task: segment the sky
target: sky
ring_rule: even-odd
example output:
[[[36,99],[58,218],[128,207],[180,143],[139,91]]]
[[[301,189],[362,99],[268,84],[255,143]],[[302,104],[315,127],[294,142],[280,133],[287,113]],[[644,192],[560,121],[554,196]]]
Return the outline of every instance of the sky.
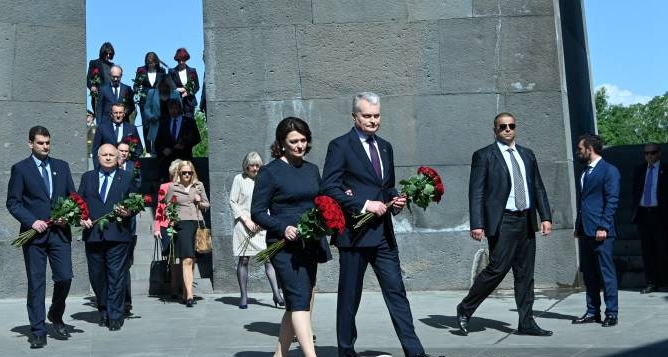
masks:
[[[605,86],[609,97],[609,103],[626,105],[646,102],[655,96],[664,95],[668,90],[668,48],[665,41],[668,30],[668,0],[584,0],[593,85],[595,89]],[[146,52],[153,51],[170,67],[177,65],[173,58],[176,48],[186,47],[191,55],[188,65],[197,69],[201,81],[204,69],[203,56],[202,1],[165,0],[159,1],[137,0],[114,0],[114,9],[119,9],[115,18],[108,15],[108,2],[88,0],[87,5],[87,60],[98,58],[99,46],[106,41],[112,42],[116,53],[114,62],[124,68],[123,82],[131,86],[136,68],[142,65]]]
[[[654,97],[668,93],[668,46],[666,46],[666,35],[668,35],[668,1],[664,0],[584,0],[591,70],[595,90],[604,85],[609,96],[608,103],[628,105],[635,103],[645,103]]]
[[[185,47],[192,58],[186,63],[197,70],[201,87],[204,73],[203,52],[203,23],[202,2],[197,0],[180,1],[170,0],[153,1],[145,0],[114,0],[111,8],[108,1],[86,0],[86,31],[87,61],[98,58],[100,46],[107,41],[113,45],[115,52],[113,62],[123,68],[123,83],[132,86],[137,67],[142,66],[146,52],[156,52],[161,61],[171,68],[177,65],[173,58],[178,48]],[[200,91],[197,95],[199,101]],[[112,9],[115,15],[111,15]]]

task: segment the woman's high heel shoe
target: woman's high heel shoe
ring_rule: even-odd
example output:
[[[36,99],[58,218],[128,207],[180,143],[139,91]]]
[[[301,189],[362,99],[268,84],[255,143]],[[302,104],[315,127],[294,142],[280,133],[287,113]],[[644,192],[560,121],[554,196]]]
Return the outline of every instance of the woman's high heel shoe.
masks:
[[[278,308],[278,306],[284,307],[285,305],[285,304],[284,300],[280,300],[275,297],[273,297],[273,301],[275,305],[276,308]]]

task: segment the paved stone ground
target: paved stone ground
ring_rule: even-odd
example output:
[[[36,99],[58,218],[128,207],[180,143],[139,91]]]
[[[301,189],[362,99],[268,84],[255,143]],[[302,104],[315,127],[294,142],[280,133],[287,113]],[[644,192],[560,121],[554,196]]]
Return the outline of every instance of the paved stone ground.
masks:
[[[572,326],[570,320],[584,313],[584,293],[576,291],[539,291],[534,308],[539,326],[555,331],[552,337],[515,336],[517,317],[512,291],[499,291],[484,302],[471,321],[469,337],[460,335],[456,327],[455,306],[466,292],[460,291],[409,293],[416,330],[428,353],[434,356],[509,357],[569,356],[668,357],[668,293],[664,292],[642,295],[635,291],[620,291],[620,324],[609,329],[596,324]],[[134,296],[134,315],[127,319],[122,330],[113,333],[97,325],[97,314],[92,307],[89,298],[75,297],[68,299],[65,321],[74,336],[68,341],[55,340],[50,324],[48,344],[43,350],[30,350],[27,336],[29,332],[25,300],[17,299],[0,300],[0,356],[40,355],[77,357],[82,356],[198,356],[270,357],[275,346],[282,310],[274,307],[270,294],[254,294],[247,311],[238,309],[236,295],[203,295],[196,306],[190,309],[181,304],[144,296]],[[376,356],[382,354],[403,356],[380,293],[364,292],[358,318],[359,337],[356,347],[361,356]],[[322,357],[336,357],[335,319],[336,295],[321,293],[316,296],[314,323],[317,353]],[[298,344],[294,344],[289,356],[301,356]]]

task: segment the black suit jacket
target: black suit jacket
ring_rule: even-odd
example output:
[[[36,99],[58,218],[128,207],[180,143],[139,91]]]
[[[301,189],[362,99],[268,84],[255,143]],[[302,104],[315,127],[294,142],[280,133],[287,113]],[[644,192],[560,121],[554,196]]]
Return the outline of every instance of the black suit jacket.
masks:
[[[201,137],[194,119],[182,117],[181,127],[177,138],[175,140],[171,134],[171,118],[160,122],[156,139],[156,149],[157,157],[163,161],[170,163],[175,159],[191,160],[193,156],[191,149],[201,141]],[[166,156],[163,151],[166,147],[172,151],[170,155]],[[178,144],[182,144],[184,148],[180,149],[174,148]]]
[[[352,216],[360,213],[367,200],[387,202],[399,194],[395,188],[395,178],[393,156],[393,150],[391,144],[376,135],[375,137],[383,169],[383,180],[378,178],[355,129],[331,141],[329,145],[323,170],[322,192],[336,200],[341,206],[346,216],[346,230],[341,236],[333,236],[332,243],[339,247],[371,247],[378,246],[385,238],[392,247],[396,244],[391,218],[389,214],[374,218],[363,227],[357,230],[352,228],[355,222]]]
[[[646,175],[646,172],[648,165],[644,163],[635,167],[633,176],[632,201],[633,206],[632,223],[637,223],[637,208],[639,207],[643,194]],[[657,204],[662,216],[668,217],[668,163],[660,162],[659,167],[657,181]]]
[[[92,153],[95,159],[99,147],[104,144],[111,144],[115,146],[118,144],[114,129],[114,125],[112,121],[104,121],[106,122],[99,123],[92,143]],[[140,140],[139,141],[135,148],[135,152],[131,153],[136,157],[141,157],[143,153],[143,146],[140,139],[138,131],[135,125],[123,121],[122,130],[122,140],[128,137],[134,137]],[[94,160],[95,168],[97,168],[99,164],[97,160]]]
[[[87,204],[90,212],[90,217],[93,221],[102,216],[110,212],[114,209],[114,205],[129,197],[129,193],[137,193],[138,189],[135,185],[135,181],[132,173],[123,170],[117,169],[108,192],[106,202],[101,201],[99,194],[100,187],[98,170],[92,170],[85,173],[82,176],[79,188],[79,193]],[[99,230],[99,223],[95,225],[90,229],[84,229],[82,236],[83,240],[88,243],[95,242],[110,241],[131,242],[133,234],[131,228],[131,217],[127,217],[117,221],[112,219],[108,225],[105,225],[103,230]]]
[[[97,109],[98,109],[96,114],[98,119],[98,124],[105,121],[111,121],[111,113],[110,113],[112,105],[119,102],[123,102],[125,105],[125,121],[127,122],[135,109],[134,100],[134,92],[132,88],[122,83],[119,84],[120,93],[118,99],[114,96],[111,83],[109,82],[102,86],[99,93],[99,103]]]
[[[511,189],[511,173],[496,142],[473,153],[469,185],[469,203],[470,229],[484,229],[486,236],[498,236],[503,214]],[[531,230],[530,235],[535,238],[535,233],[538,229],[536,210],[542,221],[551,221],[551,213],[545,189],[539,171],[534,153],[529,149],[515,144],[516,148],[524,163],[529,196]]]
[[[43,181],[42,176],[31,155],[30,157],[12,165],[8,188],[6,206],[11,215],[20,222],[20,233],[32,228],[32,224],[37,220],[47,221],[50,217],[51,211],[58,197],[66,197],[75,190],[69,166],[65,161],[49,158],[50,163],[53,192],[50,199]],[[64,241],[71,241],[70,226],[61,227],[53,225],[44,232],[35,236],[28,244],[44,243],[50,235],[56,235]]]

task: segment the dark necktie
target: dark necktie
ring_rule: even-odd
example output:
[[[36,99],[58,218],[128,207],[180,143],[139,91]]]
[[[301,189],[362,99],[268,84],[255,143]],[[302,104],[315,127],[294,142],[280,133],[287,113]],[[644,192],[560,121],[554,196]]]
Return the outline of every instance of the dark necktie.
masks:
[[[652,202],[651,203],[651,198],[654,173],[654,165],[652,165],[648,167],[646,177],[643,194],[643,205],[646,207],[650,207]]]
[[[588,178],[592,170],[592,168],[591,166],[587,166],[584,172],[582,180],[582,188],[583,190],[585,186]]]
[[[47,166],[46,161],[41,161],[40,165],[42,177],[49,197],[51,197],[50,184],[50,178],[47,171],[46,166]]]
[[[508,150],[510,156],[512,167],[514,187],[515,197],[515,205],[518,211],[522,211],[527,208],[527,204],[525,195],[526,193],[524,185],[524,180],[518,162],[514,156],[514,149],[510,148]]]
[[[114,86],[113,89],[113,93],[115,98],[117,99],[119,98],[118,87]]]
[[[121,142],[119,140],[119,134],[120,126],[121,124],[114,123],[114,135],[115,135],[114,139],[117,143]]]
[[[106,202],[106,197],[108,182],[110,174],[111,173],[106,172],[103,172],[104,176],[104,179],[102,184],[100,188],[99,195],[100,199],[104,202]]]
[[[172,120],[171,133],[171,134],[174,140],[178,139],[177,138],[177,121],[178,120],[174,119]]]
[[[376,147],[374,144],[374,140],[372,136],[369,136],[366,141],[369,145],[369,149],[371,160],[372,165],[376,174],[379,179],[382,179],[382,174],[380,160],[378,152]]]

